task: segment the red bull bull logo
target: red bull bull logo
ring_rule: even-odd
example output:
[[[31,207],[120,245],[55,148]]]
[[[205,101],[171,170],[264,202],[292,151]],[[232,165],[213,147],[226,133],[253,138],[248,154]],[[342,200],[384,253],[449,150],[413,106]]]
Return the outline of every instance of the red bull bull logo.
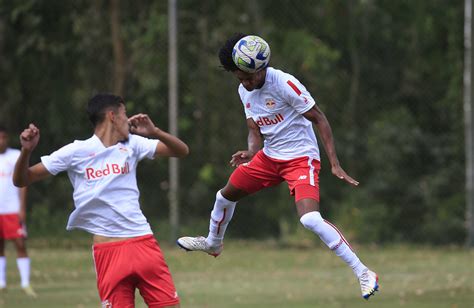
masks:
[[[275,101],[272,99],[266,99],[265,104],[268,109],[274,109],[276,105]]]

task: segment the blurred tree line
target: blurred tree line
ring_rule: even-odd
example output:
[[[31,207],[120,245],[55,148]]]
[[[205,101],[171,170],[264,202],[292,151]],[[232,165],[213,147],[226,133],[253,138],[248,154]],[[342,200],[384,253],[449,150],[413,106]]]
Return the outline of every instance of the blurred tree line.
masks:
[[[298,0],[280,0],[202,1],[180,0],[178,4],[179,41],[180,137],[190,145],[192,155],[181,161],[181,221],[183,230],[206,234],[209,215],[216,191],[224,185],[233,169],[228,164],[231,154],[246,147],[247,132],[244,115],[237,93],[238,81],[219,67],[217,52],[227,37],[236,31],[260,35],[268,41],[272,50],[271,65],[295,75],[311,92],[331,122],[341,165],[362,184],[354,189],[332,176],[324,153],[320,178],[322,213],[341,227],[349,238],[362,242],[384,242],[403,241],[433,243],[461,243],[465,240],[464,150],[462,96],[463,22],[463,1]],[[42,137],[32,162],[73,140],[89,138],[92,131],[85,114],[85,106],[89,98],[97,92],[112,92],[125,96],[129,114],[144,112],[150,114],[158,126],[167,129],[167,54],[168,50],[167,1],[76,0],[0,0],[0,119],[12,132],[12,145],[18,147],[17,135],[31,121],[41,129]],[[228,234],[234,237],[277,237],[299,229],[292,198],[284,184],[241,201]],[[28,224],[32,235],[62,234],[68,214],[73,207],[68,177],[64,175],[30,187]],[[165,229],[168,213],[167,184],[168,161],[142,163],[139,172],[143,209],[155,229]]]

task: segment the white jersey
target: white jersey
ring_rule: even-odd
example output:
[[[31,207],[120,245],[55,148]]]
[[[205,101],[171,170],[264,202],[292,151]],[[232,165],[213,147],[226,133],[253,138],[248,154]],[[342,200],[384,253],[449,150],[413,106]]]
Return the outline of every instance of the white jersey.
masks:
[[[320,161],[319,149],[311,121],[307,120],[302,114],[311,109],[315,104],[314,100],[306,89],[296,78],[291,75],[269,67],[266,72],[266,77],[265,82],[262,88],[251,91],[247,91],[241,83],[238,90],[245,112],[247,119],[252,118],[259,127],[261,132],[264,137],[264,145],[263,152],[269,157],[282,160],[288,160],[303,156],[307,156]]]
[[[73,197],[75,206],[75,210],[70,215],[67,226],[68,231],[76,228],[85,230],[92,234],[110,237],[131,237],[152,234],[151,228],[141,210],[139,203],[139,192],[136,179],[136,167],[139,161],[146,157],[152,159],[155,153],[158,140],[149,139],[139,136],[130,134],[129,140],[106,148],[96,134],[87,140],[75,141],[67,145],[47,156],[41,157],[41,161],[49,172],[54,175],[66,170],[74,189]]]
[[[20,209],[20,192],[18,187],[14,186],[13,181],[13,175],[14,167],[18,158],[20,154],[20,151],[15,149],[7,148],[6,152],[0,154],[0,214],[10,214],[19,213]]]

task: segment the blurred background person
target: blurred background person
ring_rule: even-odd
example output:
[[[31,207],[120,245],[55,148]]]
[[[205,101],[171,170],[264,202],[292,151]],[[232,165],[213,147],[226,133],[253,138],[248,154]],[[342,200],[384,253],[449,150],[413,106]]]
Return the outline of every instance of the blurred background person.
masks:
[[[35,297],[36,295],[30,284],[30,259],[27,252],[26,243],[27,234],[26,229],[26,205],[27,187],[18,188],[13,185],[12,177],[15,163],[21,151],[9,147],[9,137],[6,127],[0,125],[0,290],[6,289],[7,283],[6,275],[7,261],[5,254],[5,241],[13,241],[17,254],[17,265],[21,279],[21,286],[27,295]]]

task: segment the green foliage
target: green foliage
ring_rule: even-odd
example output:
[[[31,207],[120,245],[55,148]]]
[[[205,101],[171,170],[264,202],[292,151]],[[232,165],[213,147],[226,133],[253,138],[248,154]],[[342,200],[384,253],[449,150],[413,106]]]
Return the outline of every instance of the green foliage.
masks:
[[[407,241],[445,244],[464,241],[464,150],[462,94],[463,30],[463,1],[237,1],[178,1],[179,21],[179,135],[190,145],[191,155],[181,161],[181,220],[185,228],[192,226],[204,233],[216,191],[224,186],[233,169],[227,164],[234,151],[246,148],[247,129],[242,105],[237,94],[237,80],[219,67],[217,51],[228,36],[239,31],[261,35],[269,42],[272,50],[271,66],[283,69],[299,78],[311,92],[331,122],[341,165],[362,184],[354,189],[332,177],[324,152],[320,177],[321,209],[325,217],[337,223],[351,239],[369,242]],[[84,112],[88,98],[98,92],[113,91],[113,82],[116,77],[110,14],[110,1],[29,1],[0,1],[0,119],[17,135],[30,121],[41,127],[42,139],[31,161],[38,162],[40,157],[75,139],[84,139],[92,134]],[[168,124],[168,30],[167,1],[120,1],[120,38],[123,44],[125,79],[123,92],[129,114],[140,112],[149,113],[157,125],[166,129]],[[299,230],[293,202],[286,186],[282,186],[251,196],[240,203],[228,233],[233,237],[290,237]],[[73,207],[68,179],[63,175],[30,188],[30,233],[56,233]],[[144,162],[138,171],[143,209],[151,221],[167,219],[168,161]],[[15,136],[11,145],[19,146]]]

